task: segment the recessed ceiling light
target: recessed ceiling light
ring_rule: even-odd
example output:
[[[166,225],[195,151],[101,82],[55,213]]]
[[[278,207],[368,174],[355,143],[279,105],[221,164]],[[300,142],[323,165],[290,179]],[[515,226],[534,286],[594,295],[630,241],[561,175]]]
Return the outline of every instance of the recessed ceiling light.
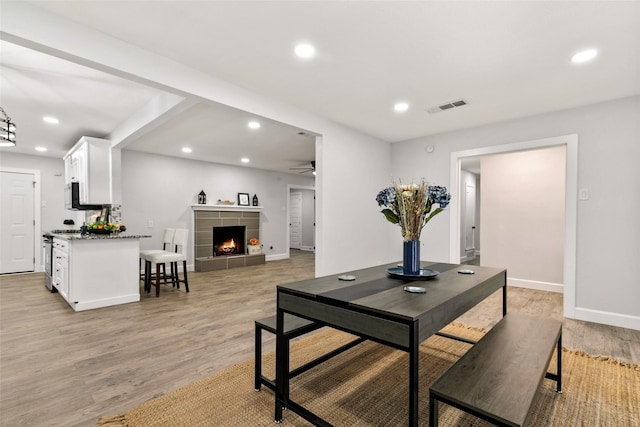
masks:
[[[183,147],[182,150],[182,152],[187,153],[191,153],[192,151],[192,149],[188,147]]]
[[[47,150],[47,148],[46,147],[38,146],[34,148],[36,149],[34,150],[41,152],[46,152]]]
[[[248,158],[242,158],[241,161],[243,163],[249,163],[250,161],[250,159]]]
[[[252,121],[248,123],[248,127],[252,129],[259,129],[261,126],[259,122],[255,121]]]
[[[315,53],[315,49],[312,45],[304,43],[303,43],[296,45],[296,46],[294,50],[296,55],[301,58],[309,58],[313,57]]]
[[[44,121],[51,124],[58,124],[59,122],[59,120],[57,118],[49,116],[45,116],[44,118],[43,116],[43,121]]]
[[[583,51],[579,52],[572,56],[571,61],[571,62],[576,63],[581,63],[589,61],[593,59],[597,56],[598,52],[597,50],[593,49],[588,49]]]
[[[399,102],[394,105],[394,110],[397,112],[402,112],[407,111],[409,107],[408,103],[404,102]]]

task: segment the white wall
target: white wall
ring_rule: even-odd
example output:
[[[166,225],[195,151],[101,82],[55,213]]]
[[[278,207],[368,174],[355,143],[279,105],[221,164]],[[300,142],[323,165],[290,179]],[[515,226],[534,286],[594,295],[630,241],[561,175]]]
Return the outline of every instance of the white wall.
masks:
[[[288,194],[288,185],[313,186],[314,179],[296,174],[290,174],[156,155],[127,150],[122,151],[122,176],[123,188],[122,221],[132,234],[153,234],[153,239],[141,239],[141,248],[146,249],[160,247],[164,228],[169,227],[184,227],[193,229],[193,211],[191,206],[197,203],[197,195],[202,189],[206,193],[208,203],[213,204],[219,199],[237,201],[237,192],[249,193],[251,198],[256,194],[263,209],[261,213],[261,233],[260,240],[268,259],[288,257],[288,243],[286,239],[287,222],[286,209]],[[188,264],[193,265],[193,242],[191,242],[188,254]],[[153,228],[147,228],[148,221],[153,221]]]
[[[640,222],[637,217],[640,210],[640,169],[637,165],[640,154],[640,95],[584,107],[545,114],[408,141],[392,145],[392,169],[395,176],[412,177],[424,176],[429,180],[450,186],[450,156],[452,152],[571,134],[579,134],[578,187],[589,189],[589,200],[578,201],[576,288],[576,318],[640,329],[640,289],[637,271],[637,243],[640,239]],[[428,247],[423,249],[423,258],[439,261],[448,261],[450,242],[449,236],[451,212],[441,214],[427,226]],[[426,153],[424,147],[432,144],[436,150],[431,154]]]
[[[386,262],[389,258],[386,232],[379,232],[382,223],[381,214],[376,213],[375,195],[388,181],[390,148],[388,143],[362,134],[292,106],[278,102],[131,45],[23,2],[10,2],[3,6],[3,37],[14,43],[25,45],[59,57],[183,96],[192,96],[220,103],[319,134],[316,145],[316,202],[317,214],[316,237],[316,275],[319,276]],[[348,257],[334,249],[346,243],[358,246]]]
[[[564,260],[565,146],[487,156],[481,158],[482,193],[481,218],[482,265],[506,267],[510,284],[545,290],[562,291]]]

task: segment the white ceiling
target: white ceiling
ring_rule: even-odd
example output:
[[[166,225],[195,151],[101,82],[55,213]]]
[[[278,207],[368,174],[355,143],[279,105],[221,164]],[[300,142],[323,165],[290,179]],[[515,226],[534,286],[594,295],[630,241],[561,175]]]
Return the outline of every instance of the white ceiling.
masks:
[[[344,1],[328,2],[224,1],[180,2],[43,1],[30,3],[137,46],[243,87],[388,141],[393,142],[640,94],[640,2],[599,1],[461,2],[439,1]],[[2,78],[1,104],[18,125],[19,146],[11,150],[33,154],[33,146],[46,143],[51,149],[44,155],[61,156],[81,135],[106,136],[156,95],[159,91],[4,43],[0,58]],[[193,146],[197,159],[237,164],[240,156],[250,156],[252,167],[285,171],[314,159],[313,137],[298,135],[299,129],[261,119],[263,127],[257,131],[246,129],[246,122],[256,117],[224,106],[196,104],[131,143],[125,148],[178,156],[182,145]],[[590,64],[574,65],[568,60],[572,54],[586,47],[598,48],[599,56]],[[301,61],[291,53],[295,44],[305,40],[316,45],[316,58]],[[430,115],[426,109],[464,97],[468,106]],[[55,130],[40,123],[42,114],[58,115],[62,122]],[[409,102],[410,110],[400,115],[391,108],[398,100]]]

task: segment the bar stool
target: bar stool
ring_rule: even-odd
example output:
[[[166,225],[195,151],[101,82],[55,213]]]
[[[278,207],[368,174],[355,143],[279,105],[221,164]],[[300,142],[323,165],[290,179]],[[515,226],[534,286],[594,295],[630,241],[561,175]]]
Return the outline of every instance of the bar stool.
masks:
[[[184,283],[186,292],[189,292],[187,271],[186,256],[188,241],[188,229],[176,229],[174,235],[172,247],[176,252],[166,251],[154,252],[142,255],[141,258],[145,260],[145,291],[150,292],[152,285],[156,287],[156,297],[159,297],[160,289],[160,285],[163,283],[167,284],[167,278],[171,280],[172,285],[179,287],[180,283]],[[170,275],[162,274],[161,269],[165,269],[165,264],[169,262],[171,271]],[[178,262],[183,261],[183,278],[180,279],[178,271]],[[151,267],[152,263],[156,265],[154,278],[151,277]]]
[[[156,253],[160,253],[168,251],[173,251],[173,241],[175,233],[175,228],[165,228],[163,236],[163,244],[162,249],[153,249],[141,250],[139,255],[140,259],[139,266],[140,270],[142,270],[142,261],[144,257]],[[166,284],[166,270],[164,264],[162,266],[162,276]],[[140,280],[145,280],[144,273],[140,273]],[[147,285],[146,280],[145,283],[145,291],[149,291],[151,289],[147,289]]]

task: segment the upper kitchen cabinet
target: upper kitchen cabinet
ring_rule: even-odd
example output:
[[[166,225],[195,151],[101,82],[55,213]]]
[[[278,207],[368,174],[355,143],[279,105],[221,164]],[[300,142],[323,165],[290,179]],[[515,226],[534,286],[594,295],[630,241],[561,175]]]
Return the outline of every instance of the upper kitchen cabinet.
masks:
[[[121,154],[120,149],[112,149],[110,141],[103,139],[88,137],[82,137],[67,154],[63,157],[65,166],[65,182],[68,188],[74,181],[78,183],[79,202],[83,205],[112,205],[121,203],[120,177]]]

